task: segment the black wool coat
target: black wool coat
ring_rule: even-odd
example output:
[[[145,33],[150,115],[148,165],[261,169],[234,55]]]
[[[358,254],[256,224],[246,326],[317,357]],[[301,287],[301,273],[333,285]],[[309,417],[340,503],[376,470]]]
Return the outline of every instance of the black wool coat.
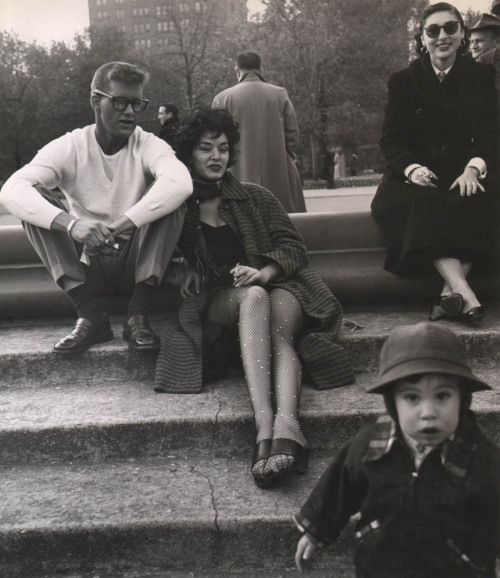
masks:
[[[421,274],[425,272],[427,262],[435,258],[449,256],[475,261],[491,245],[487,226],[492,200],[496,193],[494,184],[496,157],[496,95],[493,70],[489,67],[459,55],[444,81],[440,83],[433,69],[428,54],[411,63],[409,67],[392,75],[388,83],[388,98],[380,143],[387,164],[384,176],[372,203],[373,214],[388,242],[386,269],[397,274]],[[483,183],[488,193],[461,198],[457,189],[449,191],[450,186],[474,157],[480,157],[487,163],[488,175]],[[404,169],[414,163],[426,166],[438,176],[437,189],[429,188],[405,183]]]
[[[361,513],[356,525],[355,544],[356,577],[364,578],[495,578],[495,558],[500,555],[500,450],[481,433],[470,411],[460,422],[453,441],[447,440],[428,454],[416,472],[411,453],[395,423],[386,415],[362,430],[345,446],[320,479],[296,518],[299,527],[320,547],[333,543],[354,514]]]
[[[301,237],[288,215],[274,195],[262,187],[254,184],[242,183],[228,173],[222,182],[221,192],[222,200],[219,210],[220,216],[231,228],[242,244],[246,257],[244,264],[260,269],[269,262],[280,264],[283,274],[269,283],[268,288],[282,288],[288,290],[297,298],[307,318],[306,328],[297,341],[297,349],[306,370],[315,386],[320,389],[342,386],[354,381],[353,372],[345,350],[337,343],[342,321],[341,305],[316,272],[307,267],[308,259],[307,250]],[[194,305],[191,298],[184,301],[179,312],[179,323],[174,336],[172,328],[166,327],[162,333],[165,355],[160,351],[156,377],[156,388],[177,389],[180,383],[197,383],[197,390],[201,390],[201,366],[203,354],[201,342],[200,324],[193,321],[193,311],[203,309],[205,296],[201,295],[199,306]],[[199,231],[199,208],[194,194],[187,202],[188,208],[179,247],[188,260],[195,264],[201,255],[195,250]],[[176,363],[174,349],[179,351],[180,366]],[[193,326],[197,336],[193,345]]]

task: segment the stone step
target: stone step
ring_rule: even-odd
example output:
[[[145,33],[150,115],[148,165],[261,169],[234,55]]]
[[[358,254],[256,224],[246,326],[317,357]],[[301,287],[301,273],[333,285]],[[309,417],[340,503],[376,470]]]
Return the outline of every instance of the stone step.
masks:
[[[0,387],[32,387],[47,384],[53,385],[87,381],[91,383],[124,381],[132,379],[151,380],[154,373],[155,354],[150,352],[129,353],[127,344],[121,338],[122,327],[118,317],[113,317],[114,341],[95,346],[80,356],[60,356],[52,352],[53,345],[57,340],[71,331],[74,320],[37,320],[0,323],[1,340],[0,345]],[[369,309],[346,309],[341,339],[351,357],[355,371],[361,372],[377,368],[380,348],[390,329],[403,324],[414,323],[427,319],[427,309],[416,307],[412,309],[401,306],[373,307]],[[500,362],[500,303],[489,305],[485,318],[481,324],[470,326],[457,322],[443,322],[459,335],[467,350],[471,362],[493,368]],[[165,321],[166,317],[153,319],[152,324],[158,330]],[[172,315],[166,318],[172,321]]]
[[[206,568],[199,571],[183,570],[168,570],[154,569],[150,566],[137,570],[118,570],[99,567],[99,573],[93,572],[66,572],[54,574],[44,572],[39,578],[298,578],[302,576],[294,567],[277,567],[268,569],[256,568],[245,568],[228,571],[220,568],[216,569],[210,569]],[[331,568],[317,562],[314,566],[314,578],[331,578],[333,569],[335,578],[355,578],[355,571],[352,560],[352,553],[345,554],[341,553],[331,558],[333,562]],[[29,578],[34,578],[31,574]]]
[[[205,388],[201,394],[183,395],[156,394],[150,382],[130,381],[101,384],[85,382],[28,389],[9,388],[3,391],[0,409],[0,464],[88,462],[96,463],[111,459],[123,459],[145,457],[164,457],[172,452],[183,452],[196,458],[208,454],[226,458],[237,455],[250,461],[254,442],[254,418],[243,376],[222,381]],[[300,413],[304,433],[313,448],[335,452],[353,435],[383,411],[381,396],[364,394],[364,387],[375,379],[376,373],[359,374],[356,384],[338,389],[318,391],[307,385],[303,386]],[[495,387],[495,391],[475,393],[473,408],[478,414],[479,423],[488,435],[500,442],[500,376],[498,370],[479,367],[476,373]]]
[[[160,571],[178,572],[184,570],[199,576],[215,576],[216,571],[241,574],[246,570],[258,569],[270,576],[284,569],[291,570],[298,535],[291,519],[329,462],[330,456],[317,456],[311,463],[310,471],[302,476],[290,476],[266,490],[259,489],[254,483],[246,460],[208,456],[194,460],[180,451],[161,458],[119,461],[110,461],[104,464],[76,464],[3,467],[0,482],[2,501],[2,516],[0,522],[0,574],[10,578],[48,576],[92,571],[92,576],[132,576],[153,576]],[[349,527],[332,550],[321,556],[320,567],[352,569],[351,550],[352,532]]]
[[[355,385],[320,392],[305,384],[301,401],[301,420],[312,449],[309,474],[290,477],[267,491],[256,488],[249,470],[254,440],[253,416],[243,376],[235,376],[206,387],[199,395],[169,395],[152,392],[153,355],[131,355],[120,337],[119,318],[112,318],[117,338],[78,357],[60,359],[51,352],[53,343],[73,325],[70,320],[40,320],[1,324],[0,358],[2,401],[0,408],[0,452],[2,511],[0,518],[0,575],[15,578],[93,577],[154,578],[220,577],[273,578],[298,575],[293,569],[293,555],[298,536],[290,517],[297,510],[338,448],[382,410],[381,397],[364,394],[364,387],[375,379],[380,345],[392,327],[426,318],[426,312],[417,308],[411,311],[376,308],[347,311],[342,338],[358,372]],[[473,398],[480,425],[490,437],[500,442],[499,311],[493,307],[479,328],[452,324],[468,350],[476,372],[495,387],[494,392],[480,392]],[[354,578],[352,559],[352,527],[348,528],[336,545],[321,557],[317,576],[333,575]],[[157,317],[152,323],[157,327],[164,321]]]

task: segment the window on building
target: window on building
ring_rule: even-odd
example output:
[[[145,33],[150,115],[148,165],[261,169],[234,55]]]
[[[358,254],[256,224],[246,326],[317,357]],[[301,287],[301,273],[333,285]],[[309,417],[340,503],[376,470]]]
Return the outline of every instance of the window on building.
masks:
[[[145,26],[145,28],[146,32],[150,32],[151,28],[150,23],[146,23]]]
[[[125,17],[125,11],[122,9],[116,11],[116,19],[124,19]]]
[[[146,45],[149,49],[151,46],[151,39],[146,39]]]
[[[135,17],[137,16],[137,9],[135,8],[133,8],[132,12],[132,16]]]

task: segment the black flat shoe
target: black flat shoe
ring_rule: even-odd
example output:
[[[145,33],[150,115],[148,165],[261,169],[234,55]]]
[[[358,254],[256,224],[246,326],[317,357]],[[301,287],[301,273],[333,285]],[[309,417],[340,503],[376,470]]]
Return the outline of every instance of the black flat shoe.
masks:
[[[95,344],[109,341],[113,339],[113,335],[108,316],[104,314],[101,322],[91,322],[90,320],[83,318],[78,319],[72,332],[57,342],[54,346],[53,351],[58,354],[66,355],[82,353]]]
[[[293,440],[284,438],[279,438],[272,441],[272,444],[269,458],[281,455],[290,456],[294,458],[294,460],[290,465],[279,470],[265,475],[264,482],[265,486],[269,486],[274,481],[291,473],[295,472],[299,474],[305,474],[308,470],[308,461],[310,450],[302,446],[297,442]]]
[[[158,350],[160,347],[160,340],[151,327],[150,327],[147,316],[143,315],[134,315],[123,324],[123,339],[129,342],[129,349],[134,350]]]
[[[483,306],[477,306],[464,313],[461,314],[461,320],[468,324],[479,322],[483,319],[484,315],[484,311],[485,311]]]
[[[272,441],[271,439],[264,439],[256,443],[253,454],[251,468],[252,474],[254,478],[255,483],[260,487],[265,487],[264,469],[262,472],[254,472],[253,469],[257,462],[268,459],[270,454]]]

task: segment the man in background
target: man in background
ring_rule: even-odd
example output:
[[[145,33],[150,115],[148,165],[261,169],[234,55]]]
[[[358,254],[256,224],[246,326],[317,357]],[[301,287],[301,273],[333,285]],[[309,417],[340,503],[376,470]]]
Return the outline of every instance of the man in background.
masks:
[[[225,109],[238,121],[241,138],[238,146],[239,150],[236,165],[230,169],[240,181],[256,183],[266,188],[276,196],[288,213],[306,212],[300,177],[295,162],[299,139],[298,126],[294,109],[286,89],[268,83],[261,74],[261,57],[251,51],[239,55],[236,60],[235,70],[238,84],[225,90],[216,96],[212,107]]]
[[[470,29],[470,48],[471,54],[474,59],[477,59],[487,52],[496,48],[497,46],[500,34],[500,18],[497,17],[491,14],[483,13],[477,23]]]
[[[168,103],[160,105],[158,113],[158,119],[161,123],[161,127],[159,131],[158,136],[169,144],[173,148],[175,147],[179,125],[179,112],[177,106],[172,103]]]

